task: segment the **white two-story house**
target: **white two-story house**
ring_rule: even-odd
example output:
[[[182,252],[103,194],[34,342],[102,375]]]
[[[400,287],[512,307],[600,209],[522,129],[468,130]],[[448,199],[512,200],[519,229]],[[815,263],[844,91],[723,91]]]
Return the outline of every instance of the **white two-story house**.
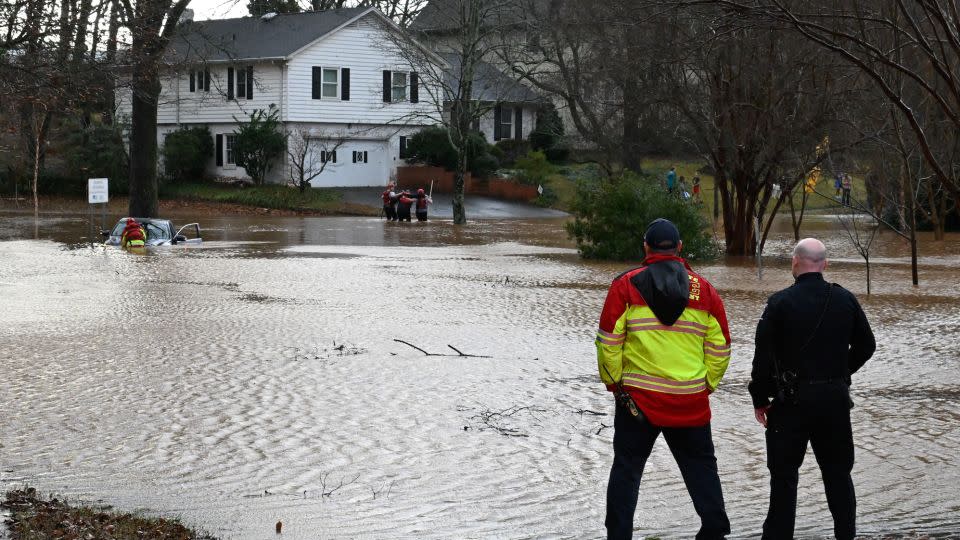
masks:
[[[215,154],[205,168],[210,176],[245,178],[247,172],[239,165],[233,148],[238,122],[247,121],[252,111],[276,106],[284,131],[292,138],[305,133],[310,151],[306,168],[323,171],[310,182],[315,187],[384,185],[401,162],[406,138],[425,127],[439,123],[438,112],[443,109],[430,99],[440,93],[423,87],[428,83],[413,70],[390,33],[403,31],[374,8],[350,8],[334,10],[182,23],[165,56],[168,69],[163,75],[158,115],[158,141],[162,146],[165,135],[181,127],[207,125],[214,139]],[[291,159],[284,154],[268,173],[267,182],[290,183]],[[118,114],[130,113],[129,94],[118,93]]]

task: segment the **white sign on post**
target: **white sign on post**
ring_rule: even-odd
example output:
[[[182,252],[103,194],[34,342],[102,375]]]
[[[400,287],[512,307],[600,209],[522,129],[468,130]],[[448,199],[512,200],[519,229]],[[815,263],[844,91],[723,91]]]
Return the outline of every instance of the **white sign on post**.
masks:
[[[108,202],[108,178],[90,178],[88,181],[88,200],[89,204],[106,203]]]

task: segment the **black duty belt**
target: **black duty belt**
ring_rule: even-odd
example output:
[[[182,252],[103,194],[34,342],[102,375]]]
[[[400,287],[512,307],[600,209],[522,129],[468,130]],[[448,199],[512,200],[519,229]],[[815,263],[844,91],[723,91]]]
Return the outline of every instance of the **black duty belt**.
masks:
[[[835,378],[806,378],[798,379],[798,382],[802,384],[807,384],[816,385],[825,384],[846,383],[845,379],[839,377]]]

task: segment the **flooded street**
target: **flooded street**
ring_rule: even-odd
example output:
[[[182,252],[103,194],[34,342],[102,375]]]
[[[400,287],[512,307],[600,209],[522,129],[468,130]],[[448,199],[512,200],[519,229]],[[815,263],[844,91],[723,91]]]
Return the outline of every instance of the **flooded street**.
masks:
[[[158,248],[143,256],[90,244],[84,215],[44,216],[35,232],[33,216],[0,212],[0,489],[28,483],[45,492],[172,516],[224,539],[267,539],[280,519],[286,538],[598,538],[603,536],[605,493],[612,452],[613,401],[598,381],[593,340],[607,285],[628,265],[582,262],[563,232],[563,220],[501,220],[477,222],[459,230],[447,222],[391,224],[372,218],[236,216],[202,218],[203,246]],[[831,218],[810,217],[809,234],[821,229],[832,260],[826,276],[857,293],[877,335],[878,353],[854,378],[855,480],[860,534],[925,532],[960,538],[960,352],[960,320],[955,284],[960,280],[960,235],[921,246],[920,288],[910,286],[909,249],[890,232],[880,236],[872,253],[873,294],[867,298],[863,262]],[[734,538],[758,537],[769,495],[764,442],[747,393],[755,325],[768,295],[790,283],[788,255],[794,242],[786,227],[768,243],[761,281],[751,260],[725,260],[694,266],[721,291],[731,324],[733,355],[726,378],[712,398],[714,438]],[[691,538],[699,525],[675,464],[661,437],[648,463],[640,495],[636,537]],[[815,458],[809,452],[802,470],[796,534],[806,539],[832,535],[832,527]]]

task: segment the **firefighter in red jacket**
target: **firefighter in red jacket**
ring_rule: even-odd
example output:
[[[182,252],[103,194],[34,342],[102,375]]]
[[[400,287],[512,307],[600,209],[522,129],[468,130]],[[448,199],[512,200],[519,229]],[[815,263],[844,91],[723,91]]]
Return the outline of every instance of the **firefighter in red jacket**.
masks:
[[[414,201],[410,196],[411,194],[405,190],[400,195],[398,200],[397,215],[399,221],[404,221],[411,222],[411,208]]]
[[[423,188],[419,188],[416,194],[415,211],[418,221],[424,222],[428,220],[428,205],[432,203],[432,200],[426,194]]]
[[[120,246],[124,248],[141,248],[145,246],[146,236],[142,226],[133,218],[128,218],[121,236]]]
[[[396,208],[397,202],[397,196],[394,190],[394,183],[389,183],[386,190],[382,194],[383,209],[387,221],[397,221],[397,212]]]
[[[614,425],[614,458],[607,491],[606,526],[609,538],[631,538],[640,482],[646,461],[658,436],[662,433],[677,463],[702,525],[696,539],[724,538],[730,531],[721,489],[710,426],[709,394],[715,391],[728,366],[730,354],[730,337],[723,303],[713,286],[690,268],[679,255],[682,245],[678,231],[671,221],[659,219],[650,224],[644,236],[645,258],[641,267],[626,272],[615,279],[610,288],[601,314],[596,341],[600,378],[618,397]],[[636,417],[630,411],[634,404],[639,413]]]

